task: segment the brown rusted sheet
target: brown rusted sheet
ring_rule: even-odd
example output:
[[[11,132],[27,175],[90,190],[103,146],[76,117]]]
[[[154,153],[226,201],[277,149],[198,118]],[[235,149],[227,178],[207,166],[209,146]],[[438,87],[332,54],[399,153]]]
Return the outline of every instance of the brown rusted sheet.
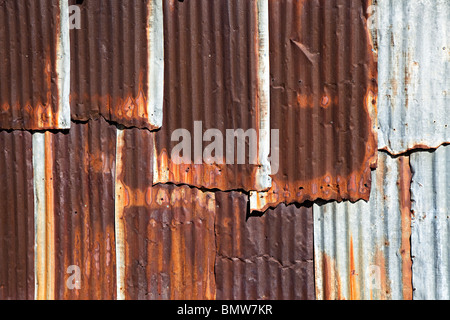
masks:
[[[46,166],[51,166],[52,174],[50,179],[46,182],[52,194],[51,207],[54,213],[55,290],[55,299],[114,299],[116,295],[115,242],[114,215],[114,188],[116,137],[116,127],[109,125],[103,118],[83,124],[73,123],[70,132],[46,135],[46,146],[49,150],[46,154]],[[72,283],[75,278],[69,279],[75,273],[67,273],[70,266],[77,266],[81,272],[80,289],[71,290],[67,283]]]
[[[52,129],[65,128],[71,123],[62,123],[61,117],[62,109],[62,102],[59,98],[60,94],[57,63],[60,44],[60,9],[58,0],[42,0],[38,1],[20,0],[2,0],[0,4],[0,129]]]
[[[214,269],[215,251],[214,219],[215,213],[215,198],[213,193],[205,193],[200,190],[170,185],[152,186],[152,152],[152,135],[149,131],[135,130],[124,130],[118,137],[118,172],[116,186],[116,205],[119,224],[122,224],[123,231],[118,233],[118,242],[123,241],[123,279],[118,279],[118,284],[124,284],[122,299],[213,299],[215,295]],[[119,234],[124,236],[119,240]]]
[[[123,1],[98,0],[94,1],[85,1],[79,6],[81,10],[81,29],[71,29],[71,107],[72,119],[77,120],[95,119],[100,116],[128,127],[135,127],[156,129],[150,122],[150,116],[148,106],[148,81],[149,63],[148,40],[149,7],[151,0],[131,0]],[[70,4],[74,4],[79,1],[71,0]]]
[[[371,37],[366,24],[367,1],[357,0],[327,0],[315,1],[269,0],[270,28],[271,90],[271,129],[280,129],[280,164],[278,173],[274,176],[272,189],[267,193],[252,196],[252,210],[263,211],[280,203],[301,203],[318,199],[331,200],[368,200],[371,188],[371,169],[376,166],[377,141],[374,127],[377,99],[377,65],[372,50]]]
[[[163,127],[155,136],[155,159],[154,182],[184,184],[211,189],[230,190],[242,189],[249,190],[259,190],[256,177],[259,166],[251,163],[247,147],[245,164],[227,165],[223,158],[223,164],[208,165],[202,158],[204,150],[211,142],[203,142],[203,135],[207,129],[218,129],[222,134],[225,142],[226,129],[255,129],[259,134],[260,122],[260,102],[257,97],[258,87],[258,53],[257,0],[240,0],[236,1],[224,0],[190,1],[164,0],[165,67],[165,89]],[[191,135],[192,148],[191,163],[185,164],[176,164],[172,158],[172,151],[179,141],[171,142],[172,133],[178,129],[187,129]],[[200,141],[201,149],[200,157],[194,157],[194,139]],[[202,128],[197,136],[194,129],[194,121],[202,121]],[[224,141],[224,157],[226,148]]]
[[[3,130],[0,134],[0,148],[2,152],[0,156],[0,275],[0,300],[34,300],[34,217],[33,184],[32,143],[31,133],[17,131],[9,133]]]
[[[216,193],[217,210],[216,215],[216,238],[217,248],[216,271],[217,300],[252,300],[259,299],[281,300],[306,299],[315,300],[314,277],[314,270],[313,223],[312,208],[280,205],[276,210],[268,210],[266,214],[261,217],[247,216],[247,196],[234,192],[229,193]]]

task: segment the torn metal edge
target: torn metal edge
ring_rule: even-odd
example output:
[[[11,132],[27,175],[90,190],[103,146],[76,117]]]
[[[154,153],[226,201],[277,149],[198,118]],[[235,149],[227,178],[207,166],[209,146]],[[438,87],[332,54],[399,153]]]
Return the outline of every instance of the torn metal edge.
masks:
[[[147,106],[150,124],[158,128],[162,127],[163,123],[163,109],[164,87],[164,39],[163,16],[163,5],[162,0],[151,0],[148,4],[149,16],[147,32],[148,50],[148,70],[147,79],[148,83],[147,102]]]
[[[69,7],[68,0],[59,0],[60,12],[60,31],[57,40],[57,59],[56,63],[58,92],[58,122],[57,129],[70,129],[71,125],[70,96],[70,75],[71,69],[70,52]]]

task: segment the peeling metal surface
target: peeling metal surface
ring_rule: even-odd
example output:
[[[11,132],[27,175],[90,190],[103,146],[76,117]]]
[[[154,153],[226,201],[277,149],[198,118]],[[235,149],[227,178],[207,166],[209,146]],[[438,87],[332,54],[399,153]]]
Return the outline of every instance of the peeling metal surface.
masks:
[[[116,219],[117,241],[121,246],[118,255],[120,262],[118,276],[118,299],[160,300],[175,299],[198,300],[215,298],[215,277],[214,273],[215,249],[214,219],[216,209],[215,194],[194,189],[169,185],[152,186],[152,152],[152,133],[140,130],[124,130],[118,134],[116,196]]]
[[[312,208],[280,205],[276,210],[269,210],[263,217],[247,217],[248,197],[236,192],[227,193],[218,192],[216,196],[216,241],[217,245],[216,274],[217,300],[292,300],[296,299],[309,300],[314,300],[314,271],[313,258],[314,254],[313,241],[313,223]]]
[[[81,12],[81,29],[71,30],[71,97],[72,119],[85,121],[89,119],[96,119],[101,116],[108,120],[113,121],[128,127],[135,127],[153,129],[161,127],[162,113],[164,73],[164,62],[162,14],[162,0],[136,0],[122,1],[98,0],[96,1],[86,1],[80,6]],[[72,5],[77,2],[71,0]]]
[[[68,30],[68,11],[67,0],[42,0],[38,1],[16,0],[5,0],[0,2],[0,58],[0,112],[0,129],[24,129],[31,130],[54,129],[66,129],[70,127],[68,82],[70,76],[68,63],[70,56],[68,49],[69,39]]]
[[[378,33],[379,78],[380,83],[379,102],[379,147],[395,154],[400,154],[417,148],[426,149],[438,147],[444,143],[450,142],[450,121],[448,109],[450,102],[450,2],[446,0],[415,0],[411,1],[379,0],[377,5]]]
[[[211,189],[228,190],[267,190],[270,185],[268,156],[269,136],[268,130],[270,111],[268,107],[269,100],[268,83],[268,35],[267,24],[262,23],[267,19],[267,0],[251,0],[225,1],[221,0],[201,1],[188,1],[164,0],[165,55],[166,65],[163,127],[155,136],[154,183],[168,183],[183,184]],[[219,159],[223,164],[207,164],[203,157],[203,149],[209,145],[203,139],[204,132],[210,129],[219,130],[225,140],[227,129],[235,130],[241,129],[245,132],[250,129],[255,129],[258,135],[257,142],[258,146],[257,159],[253,163],[247,148],[245,164],[231,165],[224,159]],[[176,164],[172,158],[172,151],[179,142],[171,141],[172,135],[176,129],[184,129],[190,132],[194,152],[194,140],[201,150],[186,164]],[[202,121],[201,132],[195,133],[194,126],[195,121]]]
[[[269,0],[270,31],[271,101],[271,129],[280,129],[280,160],[278,173],[274,175],[272,188],[267,193],[251,193],[251,210],[264,211],[281,203],[300,203],[317,200],[368,200],[371,188],[370,169],[376,167],[377,140],[375,127],[377,96],[377,69],[376,58],[373,51],[371,34],[368,29],[366,12],[369,2],[352,0],[317,1]]]
[[[408,157],[402,157],[394,159],[384,153],[379,153],[378,170],[373,173],[374,182],[369,202],[361,201],[354,203],[349,202],[314,205],[314,235],[315,257],[316,293],[318,299],[333,300],[337,299],[344,300],[412,300],[412,262],[410,252],[411,220],[411,198],[410,194],[411,174]]]
[[[0,156],[0,279],[0,300],[34,300],[34,216],[33,189],[32,142],[31,134],[24,132],[9,132],[1,131],[0,136],[0,149],[3,151]]]
[[[412,222],[412,245],[414,300],[450,300],[450,265],[449,261],[450,253],[449,247],[450,237],[450,216],[449,212],[450,204],[450,169],[450,146],[441,147],[433,152],[423,152],[411,154],[411,165],[413,173],[413,177],[411,189],[412,193],[412,207],[414,215]]]
[[[114,299],[116,292],[114,213],[114,190],[116,131],[115,127],[110,125],[103,118],[83,124],[73,123],[69,133],[55,133],[36,134],[34,149],[35,167],[41,167],[36,177],[45,180],[35,185],[39,201],[44,203],[39,205],[40,211],[37,216],[37,248],[43,252],[37,256],[37,272],[38,276],[37,287],[37,299],[82,299]],[[79,268],[79,288],[74,287],[75,281],[70,270],[71,265]]]

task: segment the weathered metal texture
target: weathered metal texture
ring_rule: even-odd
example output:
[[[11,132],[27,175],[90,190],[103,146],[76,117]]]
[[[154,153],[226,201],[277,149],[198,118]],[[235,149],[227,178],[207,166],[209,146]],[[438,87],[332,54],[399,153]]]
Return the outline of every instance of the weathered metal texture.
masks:
[[[114,203],[114,189],[116,138],[116,128],[102,119],[89,121],[85,124],[72,123],[72,127],[69,133],[44,133],[44,156],[36,154],[42,149],[37,141],[33,150],[36,159],[43,159],[45,167],[44,182],[36,185],[36,194],[45,194],[44,214],[37,213],[37,234],[45,234],[37,243],[38,248],[49,251],[44,259],[39,260],[38,272],[45,275],[42,281],[37,283],[38,299],[114,299],[116,295]],[[80,269],[79,282],[72,266]],[[35,162],[35,166],[42,166],[42,163]]]
[[[378,170],[373,173],[374,184],[369,202],[361,201],[353,204],[349,202],[314,205],[314,234],[316,293],[318,299],[333,300],[337,299],[366,300],[392,299],[397,300],[412,300],[412,263],[410,251],[411,221],[411,198],[410,194],[411,174],[408,157],[402,157],[394,159],[384,153],[379,153]]]
[[[412,194],[412,207],[413,211],[412,230],[413,282],[415,300],[450,300],[450,252],[449,248],[450,234],[450,146],[438,148],[435,152],[428,152],[412,153],[411,158],[411,164],[413,175],[411,190]]]
[[[221,190],[267,190],[270,186],[270,166],[268,162],[269,135],[268,44],[267,6],[267,0],[214,0],[190,1],[164,0],[164,23],[166,63],[165,81],[164,116],[162,129],[155,135],[154,183],[174,183]],[[203,159],[205,147],[211,144],[203,141],[204,133],[210,129],[217,129],[224,139],[216,138],[216,143],[222,144],[225,155],[227,130],[256,130],[257,159],[250,158],[248,146],[250,142],[245,143],[246,149],[245,164],[238,164],[236,156],[232,159],[235,164],[230,164],[215,150],[216,163],[208,165],[209,159]],[[187,164],[179,164],[172,158],[172,150],[180,143],[171,141],[172,135],[178,129],[185,129],[191,134],[193,158],[185,149],[184,159]],[[202,122],[202,128],[195,130],[194,121]]]
[[[72,119],[81,120],[95,119],[100,116],[128,127],[155,129],[161,126],[162,117],[164,62],[162,16],[162,0],[134,0],[124,1],[99,0],[95,1],[85,1],[79,6],[81,15],[80,28],[71,30],[71,97]],[[72,5],[79,2],[71,0]]]
[[[34,300],[34,215],[33,190],[32,143],[31,133],[15,131],[11,133],[3,131],[0,134],[0,149],[3,151],[0,156],[0,279],[0,300]]]
[[[273,176],[273,187],[266,194],[251,193],[251,210],[264,211],[281,203],[301,203],[318,199],[331,200],[368,200],[371,188],[370,169],[376,166],[377,143],[375,126],[377,97],[377,66],[372,49],[372,40],[367,24],[366,12],[370,1],[350,0],[297,1],[291,0],[269,0],[270,24],[271,110],[271,129],[279,129],[280,140],[278,173]]]
[[[313,223],[312,208],[280,205],[277,209],[268,211],[263,217],[247,217],[248,197],[236,192],[230,193],[216,193],[216,232],[217,254],[215,271],[216,275],[217,299],[222,300],[261,300],[268,299],[273,300],[314,299],[314,266]]]
[[[69,73],[69,56],[68,13],[67,0],[42,0],[38,1],[16,0],[2,0],[0,6],[0,129],[27,129],[31,130],[48,129],[64,129],[70,127],[70,112],[68,87]]]
[[[379,102],[379,148],[385,149],[394,154],[400,154],[416,148],[426,149],[435,148],[450,141],[450,119],[448,108],[450,101],[450,2],[446,0],[416,0],[410,1],[378,0],[377,12],[378,26],[378,54],[380,87]]]
[[[125,130],[119,132],[117,144],[116,218],[118,258],[118,299],[149,299],[153,300],[166,299],[177,299],[198,300],[215,298],[215,278],[214,274],[215,248],[214,218],[216,209],[215,194],[189,188],[170,185],[152,186],[152,133],[140,130]]]

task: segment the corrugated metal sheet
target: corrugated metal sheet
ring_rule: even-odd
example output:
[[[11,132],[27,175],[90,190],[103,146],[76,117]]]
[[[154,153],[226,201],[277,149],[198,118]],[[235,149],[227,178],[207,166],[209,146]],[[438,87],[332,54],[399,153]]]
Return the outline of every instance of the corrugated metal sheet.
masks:
[[[117,147],[116,216],[116,224],[118,247],[118,299],[189,299],[215,299],[215,277],[214,272],[215,246],[214,220],[216,207],[214,193],[209,193],[187,187],[178,187],[171,185],[152,186],[152,133],[140,130],[119,131]]]
[[[272,189],[267,193],[252,193],[251,210],[263,211],[282,203],[301,203],[318,199],[331,200],[368,200],[370,192],[370,168],[375,168],[377,144],[374,127],[376,116],[377,92],[377,68],[366,17],[368,1],[329,0],[319,1],[269,0],[270,26],[271,104],[271,129],[280,129],[279,172],[274,175]]]
[[[69,58],[68,12],[67,1],[51,0],[30,1],[24,0],[2,0],[0,6],[0,129],[28,129],[32,130],[49,129],[62,129],[70,127],[70,113],[68,85],[70,65],[67,63]]]
[[[413,172],[412,189],[412,207],[414,215],[412,222],[412,246],[414,299],[419,300],[425,299],[430,300],[450,300],[450,251],[449,247],[450,239],[450,196],[450,146],[440,148],[434,152],[423,152],[411,154],[411,164]]]
[[[446,0],[416,0],[410,1],[378,0],[377,13],[378,20],[379,66],[380,91],[379,96],[379,147],[388,150],[394,154],[399,154],[415,148],[421,148],[425,149],[438,147],[445,142],[450,142],[450,121],[448,109],[450,102],[450,43],[450,2]]]
[[[313,223],[312,208],[280,205],[276,210],[270,210],[262,217],[248,217],[248,201],[247,196],[234,192],[228,193],[218,192],[216,196],[217,211],[216,216],[216,232],[217,254],[215,271],[216,275],[217,299],[222,300],[241,300],[314,299],[314,273],[313,258],[314,254],[313,243]]]
[[[37,272],[46,275],[37,281],[37,299],[114,299],[116,292],[114,205],[114,190],[116,139],[116,128],[101,119],[82,124],[73,123],[69,133],[46,133],[39,145],[36,138],[33,152],[36,159],[35,166],[45,166],[44,183],[36,184],[37,194],[45,194],[44,214],[37,214],[37,234],[45,233],[38,241],[38,246],[47,250],[45,257],[37,262]],[[67,283],[72,283],[70,270],[70,266],[76,266],[80,270],[79,289],[72,289]],[[39,155],[43,150],[45,155]]]
[[[188,1],[164,0],[164,23],[166,62],[163,128],[155,135],[154,183],[167,183],[184,184],[211,189],[230,190],[265,190],[270,186],[269,169],[267,165],[269,135],[267,131],[269,123],[268,90],[268,36],[261,20],[267,19],[267,0],[250,0],[224,1],[220,0],[200,1]],[[204,133],[210,129],[219,130],[225,140],[227,129],[256,129],[258,136],[258,158],[253,165],[247,149],[245,165],[227,165],[225,159],[218,159],[225,164],[206,164],[203,158],[203,151],[207,144],[203,140]],[[188,164],[176,164],[172,158],[172,152],[178,142],[171,142],[172,135],[176,129],[186,129],[191,135],[193,153],[200,146],[200,154]],[[194,127],[195,121],[201,122],[202,128],[196,131]]]
[[[361,201],[354,204],[349,202],[314,205],[314,233],[316,284],[317,299],[337,299],[368,300],[389,299],[398,300],[412,298],[410,242],[411,228],[411,199],[410,194],[411,174],[408,157],[402,157],[394,159],[383,153],[379,153],[378,170],[373,173],[374,185],[369,202]]]
[[[163,69],[164,64],[162,16],[162,0],[132,0],[124,1],[98,0],[96,1],[85,1],[80,6],[81,16],[80,29],[71,30],[71,97],[72,119],[77,120],[97,119],[100,115],[106,119],[130,127],[135,127],[155,129],[160,127],[162,119]],[[72,5],[79,2],[71,0]]]
[[[0,300],[16,299],[25,300],[34,300],[34,226],[33,179],[32,154],[32,138],[30,133],[17,131],[9,132],[1,131],[0,136],[0,148],[3,152],[0,156],[0,281]]]

